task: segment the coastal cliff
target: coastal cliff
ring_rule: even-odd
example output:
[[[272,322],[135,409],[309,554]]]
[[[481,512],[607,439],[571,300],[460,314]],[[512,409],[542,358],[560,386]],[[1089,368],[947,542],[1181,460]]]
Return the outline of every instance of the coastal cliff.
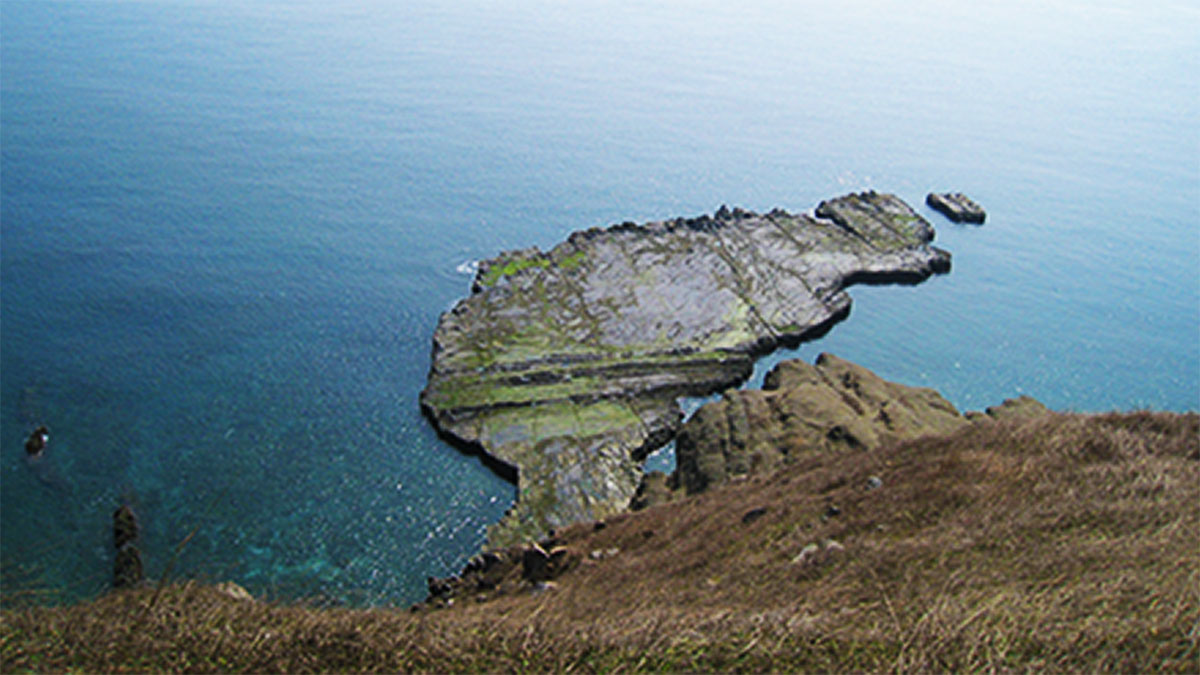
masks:
[[[497,547],[537,538],[555,528],[624,511],[642,481],[641,460],[675,436],[683,418],[675,399],[718,392],[748,378],[756,356],[820,333],[847,315],[851,301],[844,288],[855,283],[914,283],[950,269],[950,254],[931,245],[934,228],[902,200],[892,195],[864,192],[822,202],[811,215],[776,210],[763,214],[723,207],[714,215],[580,231],[546,253],[534,248],[509,252],[480,264],[470,295],[441,317],[434,336],[431,369],[420,405],[444,437],[465,449],[481,452],[519,485],[518,501],[502,521],[489,529],[488,546]]]
[[[953,432],[882,445],[871,451],[820,452],[668,504],[562,528],[551,546],[528,547],[518,555],[482,554],[457,579],[437,581],[426,610],[327,608],[254,599],[238,588],[194,582],[114,591],[96,600],[67,607],[21,607],[8,596],[0,612],[0,672],[743,672],[959,672],[1036,669],[1069,672],[1197,672],[1200,556],[1200,419],[1195,413],[1010,414],[1030,405],[1004,405]]]
[[[687,498],[754,477],[770,476],[792,465],[850,459],[910,440],[943,436],[995,420],[1017,421],[1052,414],[1043,404],[1027,396],[964,415],[935,390],[887,381],[862,366],[823,352],[812,365],[797,359],[780,362],[766,377],[761,390],[727,390],[720,400],[703,405],[684,425],[676,440],[677,469],[669,478],[658,471],[647,474],[630,506],[635,511]],[[485,602],[501,596],[539,588],[587,560],[595,562],[616,554],[600,548],[585,556],[557,534],[544,539],[494,549],[473,557],[457,576],[427,579],[429,594],[421,608],[441,608],[457,601]],[[882,486],[882,479],[874,475],[867,487],[872,490]],[[764,511],[747,511],[747,522],[759,518]],[[596,532],[606,526],[603,520],[590,525]],[[841,510],[830,505],[832,516]]]
[[[767,374],[761,390],[729,390],[717,401],[702,406],[683,426],[676,443],[677,470],[670,478],[648,474],[633,506],[641,508],[675,497],[663,490],[678,490],[690,496],[737,478],[771,471],[786,462],[796,462],[817,454],[875,450],[889,443],[954,432],[975,421],[1036,416],[1050,412],[1043,404],[1026,395],[983,410],[961,413],[936,390],[887,381],[864,367],[823,352],[812,365],[798,359],[783,361]]]

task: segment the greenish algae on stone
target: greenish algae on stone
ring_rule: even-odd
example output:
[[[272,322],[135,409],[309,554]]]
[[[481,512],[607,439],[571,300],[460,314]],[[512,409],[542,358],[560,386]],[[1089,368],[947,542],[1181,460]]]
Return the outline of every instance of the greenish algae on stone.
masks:
[[[929,245],[934,228],[898,197],[868,191],[820,203],[812,216],[776,210],[764,215],[723,207],[715,215],[579,231],[547,253],[534,248],[508,252],[480,264],[470,295],[441,317],[434,338],[433,361],[421,406],[443,435],[460,446],[482,452],[518,481],[518,501],[502,521],[489,529],[489,546],[503,546],[544,535],[547,530],[625,510],[641,481],[640,462],[677,433],[682,419],[677,398],[716,393],[749,377],[755,357],[824,330],[847,314],[851,300],[843,288],[857,282],[915,283],[949,269],[950,254]]]

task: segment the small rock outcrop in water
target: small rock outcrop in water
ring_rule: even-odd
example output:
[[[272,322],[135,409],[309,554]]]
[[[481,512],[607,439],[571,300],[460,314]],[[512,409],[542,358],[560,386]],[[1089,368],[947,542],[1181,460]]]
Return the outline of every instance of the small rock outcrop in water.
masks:
[[[44,450],[48,442],[49,438],[48,428],[43,425],[34,430],[25,442],[25,450],[28,455],[33,456],[41,454]]]
[[[981,224],[985,221],[986,213],[978,204],[962,193],[930,193],[927,197],[926,202],[929,206],[939,211],[955,222],[964,222]]]
[[[829,354],[821,354],[812,366],[800,360],[781,361],[765,378],[763,390],[728,390],[720,400],[702,406],[684,426],[676,441],[677,470],[670,484],[692,495],[742,476],[766,472],[808,453],[870,450],[887,443],[930,434],[949,433],[972,422],[935,390],[886,381],[867,369]],[[1042,404],[1027,396],[988,409],[986,420],[1048,413]]]
[[[673,437],[682,420],[676,398],[718,392],[749,377],[754,358],[783,344],[795,344],[824,330],[847,315],[851,301],[844,288],[857,282],[916,282],[950,269],[950,254],[932,246],[933,227],[896,196],[867,192],[822,202],[812,215],[794,215],[778,209],[764,215],[727,207],[710,216],[579,231],[548,252],[531,249],[510,252],[479,264],[471,295],[442,316],[434,336],[432,366],[420,404],[442,434],[463,447],[481,452],[519,485],[518,501],[502,521],[489,530],[489,545],[494,547],[537,538],[550,529],[573,522],[598,519],[627,508],[641,481],[640,461]]]
[[[49,432],[47,427],[43,425],[36,428],[26,440],[24,446],[25,450],[24,463],[32,472],[38,481],[54,490],[65,493],[69,492],[69,487],[49,460],[47,449],[49,438]]]
[[[114,563],[113,584],[115,588],[135,587],[144,580],[144,572],[140,552],[136,545],[140,532],[137,518],[131,507],[126,504],[118,508],[113,515],[113,525],[114,545],[117,551]]]

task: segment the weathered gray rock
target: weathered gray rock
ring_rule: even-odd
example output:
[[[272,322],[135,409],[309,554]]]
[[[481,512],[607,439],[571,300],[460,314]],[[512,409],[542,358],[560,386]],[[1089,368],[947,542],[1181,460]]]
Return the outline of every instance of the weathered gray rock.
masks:
[[[676,441],[677,474],[675,482],[689,494],[698,493],[741,475],[767,472],[805,453],[873,449],[885,443],[924,435],[950,432],[968,423],[949,401],[932,389],[907,386],[887,381],[860,366],[828,354],[820,354],[814,366],[797,359],[781,362],[765,377],[763,390],[734,390],[726,392],[721,400],[702,406],[684,426]]]
[[[985,221],[986,213],[977,203],[962,193],[929,193],[925,201],[928,205],[942,213],[955,222],[964,222],[981,224]]]
[[[480,263],[471,294],[442,316],[434,336],[433,360],[421,407],[445,437],[465,448],[480,451],[519,484],[519,499],[502,522],[488,530],[490,547],[539,538],[546,530],[580,520],[593,520],[626,509],[641,480],[640,460],[673,437],[682,420],[676,398],[718,392],[749,377],[754,358],[782,344],[795,344],[846,317],[851,301],[843,288],[857,282],[916,282],[949,269],[950,254],[929,245],[935,232],[928,222],[895,196],[867,192],[822,202],[812,215],[793,215],[778,209],[764,216],[733,208],[710,216],[579,231],[548,252],[526,248]]]

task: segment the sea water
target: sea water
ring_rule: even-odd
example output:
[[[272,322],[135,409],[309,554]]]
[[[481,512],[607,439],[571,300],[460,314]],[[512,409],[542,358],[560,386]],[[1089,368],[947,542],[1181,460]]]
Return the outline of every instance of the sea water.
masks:
[[[1025,392],[1064,410],[1200,408],[1200,9],[1168,0],[839,2],[429,1],[331,3],[288,0],[0,1],[0,312],[0,550],[5,594],[33,588],[61,600],[101,593],[112,575],[111,511],[127,500],[140,515],[148,576],[237,581],[258,595],[357,604],[403,604],[423,597],[425,576],[450,574],[471,555],[514,498],[514,487],[440,441],[417,407],[438,315],[467,293],[472,261],[518,246],[552,246],[573,230],[623,221],[698,215],[722,205],[803,211],[825,198],[867,188],[896,193],[925,212],[954,256],[952,273],[913,287],[856,287],[851,317],[821,340],[763,361],[756,378],[776,360],[831,351],[899,382],[936,387],[962,409],[979,408]],[[964,190],[989,211],[983,227],[954,225],[920,205],[929,190]],[[40,423],[51,428],[44,464],[27,466],[22,441]]]

